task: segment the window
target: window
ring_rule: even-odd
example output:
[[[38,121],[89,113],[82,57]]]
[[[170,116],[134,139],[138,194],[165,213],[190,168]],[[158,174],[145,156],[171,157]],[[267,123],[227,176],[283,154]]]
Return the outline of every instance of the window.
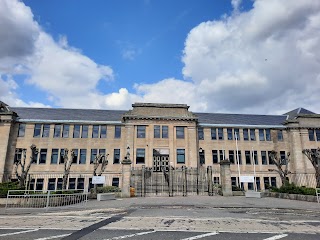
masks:
[[[185,135],[184,137],[184,127],[176,127],[176,138],[179,139],[184,139]]]
[[[225,159],[225,150],[219,150],[219,154],[220,160],[221,161]]]
[[[216,184],[220,184],[220,182],[219,177],[214,177],[213,179],[213,183]]]
[[[49,137],[50,129],[50,124],[44,124],[43,127],[42,137]]]
[[[243,137],[244,141],[248,141],[249,139],[248,133],[248,129],[243,129]]]
[[[88,138],[88,125],[82,125],[82,131],[81,138]]]
[[[56,179],[54,178],[49,178],[48,183],[48,190],[55,190],[55,185]]]
[[[229,150],[229,159],[230,163],[235,164],[234,151],[235,150]]]
[[[239,152],[236,151],[239,163],[240,164],[242,164],[242,161],[241,150],[237,151]]]
[[[223,132],[223,128],[218,128],[218,136],[219,140],[223,140],[224,139]]]
[[[18,137],[24,137],[25,133],[25,127],[26,125],[22,123],[20,123],[19,126],[18,133]]]
[[[39,164],[45,164],[46,163],[47,153],[47,149],[41,149],[40,152]]]
[[[259,140],[261,141],[265,141],[264,130],[265,129],[259,129]]]
[[[260,181],[260,177],[256,177],[256,188],[259,192],[261,190]]]
[[[146,126],[137,126],[137,138],[145,138],[146,136]]]
[[[112,178],[112,186],[117,187],[119,187],[119,177],[116,177]]]
[[[266,151],[261,151],[261,157],[262,165],[267,165],[267,160]]]
[[[199,155],[200,165],[206,164],[205,163],[205,150],[201,149],[199,151]]]
[[[113,163],[115,164],[119,164],[120,162],[120,149],[114,149],[114,156]]]
[[[274,162],[272,158],[271,157],[271,151],[268,151],[268,155],[269,165],[275,164],[274,163]]]
[[[79,138],[80,136],[80,125],[74,125],[73,138]]]
[[[93,163],[97,154],[97,149],[91,149],[91,151],[90,164],[92,164]]]
[[[254,182],[248,182],[248,190],[254,190],[253,183]]]
[[[216,140],[217,139],[216,128],[211,128],[211,138],[212,140]]]
[[[106,138],[107,136],[107,126],[103,125],[101,126],[100,127],[100,138]]]
[[[69,184],[68,189],[75,189],[76,185],[76,178],[69,178]]]
[[[185,149],[177,149],[177,163],[180,164],[185,164]]]
[[[277,187],[276,177],[271,177],[271,186],[273,187]]]
[[[56,124],[54,127],[54,138],[60,138],[61,134],[61,124]]]
[[[216,150],[212,150],[212,154],[213,164],[218,164],[219,163],[218,156],[218,151]]]
[[[168,138],[168,126],[162,126],[162,138]]]
[[[251,141],[255,141],[256,140],[255,135],[255,129],[250,129],[250,139]]]
[[[245,155],[246,163],[247,165],[251,165],[251,155],[250,151],[245,151]]]
[[[283,141],[283,131],[282,130],[278,130],[277,133],[278,142],[279,141]]]
[[[309,141],[315,141],[314,129],[313,131],[313,129],[309,129],[308,132],[309,137]]]
[[[281,165],[286,165],[286,155],[285,151],[280,151],[280,161]]]
[[[138,147],[136,154],[136,163],[139,164],[145,164],[145,149],[139,148]]]
[[[265,130],[266,134],[266,141],[271,141],[271,130],[269,129],[267,129]]]
[[[115,138],[121,138],[121,126],[115,126]]]
[[[86,156],[87,150],[85,149],[80,149],[80,153],[79,164],[85,164],[86,162]]]
[[[198,130],[198,139],[200,140],[204,140],[204,132],[203,128],[199,127]]]
[[[320,141],[320,130],[318,129],[315,130],[316,136],[316,140],[319,141]]]
[[[72,150],[74,154],[72,161],[72,163],[73,163],[77,164],[78,160],[78,149],[74,149]]]
[[[232,186],[237,186],[237,178],[235,177],[231,177],[231,182]]]
[[[64,162],[64,158],[65,150],[63,149],[61,149],[60,154],[60,164],[63,164]]]
[[[154,128],[154,138],[160,138],[160,126],[159,125],[155,125]]]
[[[14,163],[19,162],[21,161],[22,157],[22,150],[24,149],[20,148],[17,148],[15,152],[15,156]]]
[[[235,128],[234,131],[234,136],[236,140],[239,140],[240,138],[240,132],[238,128]]]
[[[62,190],[63,180],[62,178],[58,178],[57,183],[57,189]]]
[[[36,184],[36,190],[43,190],[44,180],[43,178],[39,178],[41,179],[37,179]]]
[[[35,180],[33,177],[29,183],[29,188],[30,190],[34,190],[35,188]]]
[[[227,132],[228,140],[233,140],[233,133],[232,128],[227,128]]]
[[[78,178],[77,181],[77,189],[80,190],[84,189],[84,178]]]
[[[64,138],[68,138],[69,136],[69,130],[70,126],[68,125],[63,125],[63,130],[62,137]]]
[[[258,156],[257,151],[254,151],[254,161],[255,165],[256,165],[260,164],[258,162]]]
[[[34,129],[34,133],[33,137],[40,137],[41,131],[41,124],[35,124]]]
[[[51,164],[57,164],[58,162],[59,149],[52,149],[51,162]]]
[[[98,138],[99,134],[99,125],[93,125],[92,132],[92,138]]]
[[[99,149],[99,154],[101,155],[105,155],[106,153],[106,149]]]

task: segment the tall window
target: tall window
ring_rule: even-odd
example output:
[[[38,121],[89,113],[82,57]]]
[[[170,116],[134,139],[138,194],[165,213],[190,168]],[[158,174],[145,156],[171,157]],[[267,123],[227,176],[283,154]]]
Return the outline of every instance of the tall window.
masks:
[[[46,163],[47,153],[47,149],[41,149],[40,151],[39,164],[45,164]]]
[[[243,129],[243,137],[244,141],[248,141],[249,139],[248,133],[248,129]]]
[[[61,134],[61,124],[55,124],[54,129],[54,138],[60,138]]]
[[[36,182],[36,190],[43,190],[44,183],[44,179],[42,178],[38,178]]]
[[[55,190],[55,186],[56,178],[49,178],[48,185],[48,190]]]
[[[229,150],[229,159],[230,163],[235,164],[234,150]]]
[[[278,130],[277,133],[278,142],[279,141],[283,141],[283,131],[282,130]]]
[[[255,129],[250,129],[250,139],[251,141],[255,141],[256,140],[255,135]]]
[[[84,178],[78,178],[77,181],[77,189],[80,190],[84,189]]]
[[[87,138],[88,136],[88,125],[82,125],[82,131],[81,138]]]
[[[251,155],[250,151],[245,151],[245,154],[246,164],[249,165],[251,164]]]
[[[239,128],[235,128],[234,131],[234,137],[236,140],[236,137],[238,141],[240,138],[240,133]]]
[[[73,149],[74,155],[72,160],[72,164],[73,163],[77,164],[78,162],[78,149]]]
[[[205,163],[205,150],[201,149],[200,148],[199,155],[200,165],[206,164]]]
[[[267,129],[265,130],[266,134],[266,141],[271,141],[271,130],[269,129]]]
[[[184,131],[185,127],[181,127],[177,126],[176,129],[176,138],[179,139],[184,139],[185,135],[184,137]]]
[[[313,131],[313,129],[309,129],[308,132],[309,137],[309,141],[315,141],[314,129]]]
[[[265,141],[264,129],[259,129],[259,140],[261,141]]]
[[[212,150],[212,156],[213,164],[218,164],[219,162],[218,155],[218,151],[216,150]]]
[[[237,151],[239,152],[236,151],[236,153],[238,158],[239,164],[242,164],[242,159],[241,150]]]
[[[269,164],[274,164],[274,162],[272,158],[271,157],[271,151],[268,151],[268,156]]]
[[[270,178],[271,180],[271,186],[273,187],[277,187],[276,177],[272,177]]]
[[[64,162],[64,157],[65,151],[66,150],[62,149],[60,151],[60,164],[63,164]]]
[[[119,187],[119,177],[116,177],[112,178],[112,186],[117,187]]]
[[[168,138],[168,126],[162,126],[162,138]]]
[[[17,163],[15,162],[20,162],[22,158],[22,148],[17,148],[15,152],[15,157],[14,162]]]
[[[315,130],[316,136],[316,140],[319,141],[320,141],[320,130],[318,129]]]
[[[121,126],[115,126],[115,138],[121,138]]]
[[[120,149],[114,149],[114,156],[113,163],[115,164],[119,164],[120,162]]]
[[[146,136],[146,126],[137,126],[137,138],[145,138]]]
[[[73,138],[79,138],[80,136],[80,125],[76,124],[78,125],[74,125]]]
[[[57,164],[58,163],[59,149],[52,149],[51,162],[51,164]]]
[[[101,125],[100,128],[100,138],[106,138],[107,136],[107,126],[105,125]]]
[[[218,136],[219,140],[223,140],[224,139],[223,132],[223,128],[218,128]]]
[[[94,161],[97,154],[97,149],[91,149],[90,163],[91,165]]]
[[[92,138],[98,138],[99,136],[99,125],[93,125],[92,132]]]
[[[101,155],[105,155],[106,153],[106,149],[99,149],[99,154]]]
[[[255,165],[258,165],[259,164],[257,151],[254,151],[254,159]]]
[[[154,128],[154,138],[160,138],[160,125],[155,125]]]
[[[227,132],[228,140],[233,140],[233,133],[232,128],[227,128]]]
[[[50,129],[50,124],[44,124],[43,127],[42,137],[49,137]]]
[[[34,133],[33,137],[40,137],[41,131],[41,124],[35,124],[34,127]]]
[[[198,139],[200,140],[204,140],[204,129],[201,127],[199,127],[198,130]]]
[[[217,135],[216,128],[211,128],[211,138],[212,140],[216,140],[217,139]]]
[[[85,164],[86,162],[86,156],[87,150],[85,149],[80,149],[80,153],[79,164]]]
[[[285,151],[280,151],[280,154],[281,164],[284,165],[286,164],[286,155]]]
[[[63,125],[63,130],[62,137],[64,138],[68,138],[69,137],[69,133],[70,125]]]
[[[20,123],[19,126],[18,133],[18,137],[24,137],[25,135],[25,130],[26,124],[22,123]]]
[[[185,149],[177,149],[177,163],[180,164],[185,164]]]
[[[219,154],[220,160],[221,161],[225,159],[225,150],[219,150]]]
[[[76,185],[76,178],[69,178],[69,184],[68,189],[75,189]]]
[[[145,164],[145,149],[139,148],[138,147],[136,154],[136,163],[139,164]]]
[[[261,157],[262,165],[267,165],[267,160],[266,151],[261,151]]]

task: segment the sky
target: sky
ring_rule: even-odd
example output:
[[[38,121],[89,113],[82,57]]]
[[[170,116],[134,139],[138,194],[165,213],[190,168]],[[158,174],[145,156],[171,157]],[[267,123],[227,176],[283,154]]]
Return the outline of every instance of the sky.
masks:
[[[11,106],[111,109],[128,110],[134,102],[189,104],[191,112],[212,112],[260,114],[283,114],[300,106],[320,114],[320,1],[308,0],[147,0],[43,0],[0,0],[0,100]]]

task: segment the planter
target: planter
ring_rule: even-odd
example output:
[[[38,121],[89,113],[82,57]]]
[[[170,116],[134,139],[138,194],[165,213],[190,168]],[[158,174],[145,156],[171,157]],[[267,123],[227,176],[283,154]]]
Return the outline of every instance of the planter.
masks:
[[[245,193],[242,191],[232,191],[233,196],[245,196]]]
[[[246,198],[261,198],[263,197],[263,193],[255,191],[247,191],[245,194]]]
[[[286,199],[302,201],[315,202],[317,202],[317,198],[316,196],[308,195],[292,194],[284,193],[272,192],[268,192],[270,193],[265,193],[265,196],[270,197]]]

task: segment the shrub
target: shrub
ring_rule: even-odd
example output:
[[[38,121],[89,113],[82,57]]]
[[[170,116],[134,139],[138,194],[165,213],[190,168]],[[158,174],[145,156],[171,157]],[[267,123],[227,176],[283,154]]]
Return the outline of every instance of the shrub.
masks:
[[[0,197],[3,198],[7,197],[7,194],[9,190],[24,190],[24,188],[20,188],[18,182],[3,182],[5,183],[0,183]]]
[[[293,183],[288,183],[278,188],[273,187],[272,186],[271,191],[275,192],[284,193],[293,194],[310,195],[316,195],[316,190],[313,188],[301,187],[297,186]]]
[[[104,193],[117,192],[121,192],[121,189],[119,187],[111,186],[105,186],[103,187],[97,187],[97,193]],[[93,193],[94,193],[94,188],[90,189],[90,192]]]
[[[232,191],[242,191],[244,190],[238,187],[239,186],[232,185]]]

